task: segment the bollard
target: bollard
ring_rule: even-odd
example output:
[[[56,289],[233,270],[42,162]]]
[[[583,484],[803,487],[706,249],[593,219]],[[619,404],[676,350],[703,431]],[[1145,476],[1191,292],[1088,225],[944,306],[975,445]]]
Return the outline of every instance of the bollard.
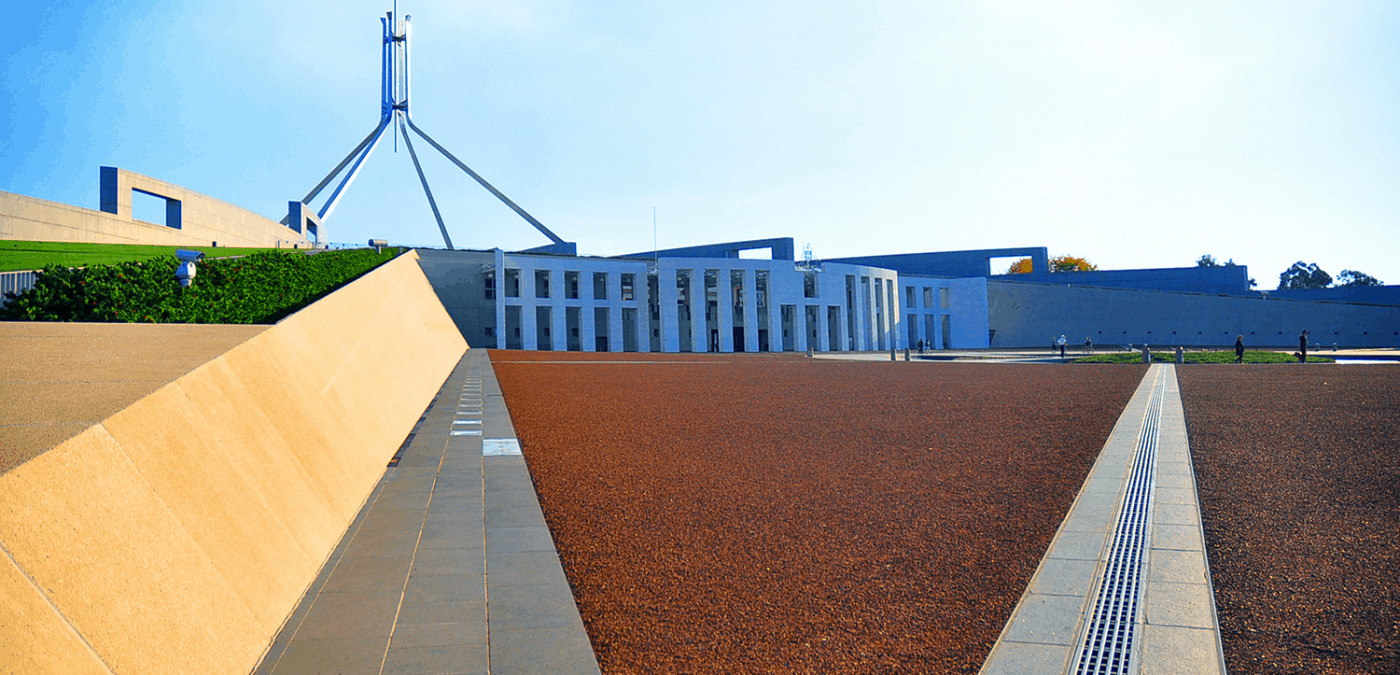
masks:
[[[890,355],[890,359],[892,362],[897,361],[896,352],[896,348],[891,346]]]
[[[1144,364],[1151,364],[1151,352],[1149,347],[1144,343],[1142,352]]]
[[[910,349],[905,347],[904,352],[904,361],[908,363],[911,359]]]

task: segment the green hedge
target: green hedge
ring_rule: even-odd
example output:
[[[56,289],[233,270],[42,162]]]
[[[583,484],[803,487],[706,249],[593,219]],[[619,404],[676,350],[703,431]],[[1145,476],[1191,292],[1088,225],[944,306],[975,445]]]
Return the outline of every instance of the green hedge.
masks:
[[[239,258],[200,261],[194,281],[188,288],[180,287],[174,273],[179,263],[174,257],[163,256],[142,261],[74,268],[51,264],[43,268],[33,289],[12,298],[0,312],[0,320],[17,321],[197,323],[274,323],[397,256],[401,249],[386,249],[382,254],[366,249],[314,253],[287,251],[265,251]]]

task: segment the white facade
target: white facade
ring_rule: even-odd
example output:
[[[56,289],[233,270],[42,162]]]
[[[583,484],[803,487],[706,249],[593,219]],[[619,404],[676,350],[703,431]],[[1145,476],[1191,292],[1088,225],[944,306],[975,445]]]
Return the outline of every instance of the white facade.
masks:
[[[986,348],[988,342],[985,279],[900,278],[893,270],[831,262],[809,271],[791,261],[726,258],[661,258],[657,261],[505,253],[496,249],[494,270],[485,274],[483,293],[495,303],[494,347],[504,349],[578,351],[750,352],[767,351],[868,351],[913,348],[921,338],[932,347]]]

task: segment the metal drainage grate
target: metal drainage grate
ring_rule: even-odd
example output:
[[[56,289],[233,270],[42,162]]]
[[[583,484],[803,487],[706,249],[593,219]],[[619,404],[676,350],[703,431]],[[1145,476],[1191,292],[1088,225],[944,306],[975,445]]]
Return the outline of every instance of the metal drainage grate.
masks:
[[[1160,370],[1156,377],[1136,447],[1133,464],[1118,515],[1108,560],[1104,569],[1092,614],[1084,632],[1075,673],[1079,675],[1121,675],[1128,672],[1131,661],[1135,624],[1145,573],[1146,540],[1150,526],[1152,499],[1155,483],[1155,457],[1163,394]]]

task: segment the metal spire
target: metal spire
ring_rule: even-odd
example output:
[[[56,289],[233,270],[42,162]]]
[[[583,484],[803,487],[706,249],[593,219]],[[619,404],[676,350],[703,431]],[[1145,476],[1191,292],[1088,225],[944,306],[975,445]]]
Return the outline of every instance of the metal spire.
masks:
[[[415,125],[410,115],[409,104],[411,94],[409,63],[410,15],[396,23],[396,9],[381,19],[383,35],[381,49],[381,117],[377,126],[328,174],[300,202],[309,204],[349,165],[350,169],[317,214],[322,221],[328,218],[346,189],[351,184],[387,129],[394,125],[396,148],[398,132],[402,131],[403,137],[447,248],[451,250],[453,246],[415,151],[409,139],[409,129],[416,133],[453,163],[556,244],[565,245],[563,240],[462,162]]]

